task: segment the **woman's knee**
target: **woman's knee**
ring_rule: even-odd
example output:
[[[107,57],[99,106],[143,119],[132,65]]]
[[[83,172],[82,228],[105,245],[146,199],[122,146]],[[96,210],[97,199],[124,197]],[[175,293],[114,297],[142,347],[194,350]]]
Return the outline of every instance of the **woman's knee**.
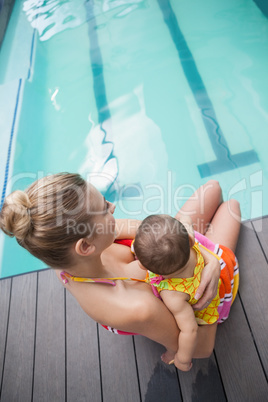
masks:
[[[205,191],[209,190],[214,192],[213,193],[214,197],[217,197],[219,201],[219,203],[222,199],[222,191],[221,187],[219,183],[219,181],[211,179],[207,183],[206,181],[205,187]]]
[[[235,199],[231,199],[225,202],[227,209],[228,207],[228,212],[229,212],[231,216],[236,218],[236,220],[240,220],[241,219],[241,215],[240,202]]]
[[[235,199],[230,199],[227,201],[229,205],[232,209],[240,210],[240,205],[239,201],[238,201]]]
[[[214,209],[213,213],[214,212],[222,202],[223,198],[222,197],[222,190],[220,185],[218,181],[216,180],[209,180],[209,181],[204,184],[204,185],[200,187],[200,193],[199,193],[201,205],[203,204],[203,208],[210,209],[208,210]]]
[[[208,186],[213,187],[220,189],[221,189],[220,185],[218,180],[210,179],[212,180],[208,180],[206,183],[206,185],[210,185]]]

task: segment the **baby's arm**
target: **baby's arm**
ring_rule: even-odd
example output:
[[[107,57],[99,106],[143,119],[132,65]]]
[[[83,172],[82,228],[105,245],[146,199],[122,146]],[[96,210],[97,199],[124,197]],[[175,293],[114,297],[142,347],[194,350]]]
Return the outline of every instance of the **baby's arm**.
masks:
[[[175,291],[163,290],[161,293],[161,297],[168,308],[174,316],[178,326],[181,331],[178,338],[178,349],[175,358],[174,362],[177,368],[183,371],[189,371],[192,366],[192,359],[197,343],[197,335],[198,327],[193,310],[191,306],[187,301],[188,295],[184,294],[185,293]]]

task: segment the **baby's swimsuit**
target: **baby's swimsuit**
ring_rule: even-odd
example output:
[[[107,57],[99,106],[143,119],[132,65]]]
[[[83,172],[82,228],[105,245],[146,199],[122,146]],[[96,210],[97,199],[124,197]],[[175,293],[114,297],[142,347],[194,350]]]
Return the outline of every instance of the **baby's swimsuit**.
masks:
[[[200,246],[204,248],[218,259],[221,267],[220,278],[219,294],[220,298],[220,303],[218,307],[219,318],[218,319],[218,323],[222,323],[228,318],[231,306],[236,296],[238,291],[239,281],[239,268],[237,259],[235,255],[231,249],[222,245],[216,244],[203,235],[195,231],[195,237],[198,242]]]
[[[232,285],[234,269],[234,265],[238,265],[234,256],[234,261],[228,264],[228,268],[224,262],[228,277],[228,288],[227,290],[224,284],[222,278],[220,278],[218,286],[218,291],[216,296],[209,305],[209,306],[201,311],[194,311],[197,323],[200,325],[212,324],[216,322],[223,322],[228,316],[230,309],[231,303],[229,303],[230,296],[232,301]],[[164,290],[177,291],[188,294],[190,298],[188,302],[193,306],[197,301],[194,296],[200,284],[201,274],[204,267],[204,261],[199,246],[204,247],[196,242],[193,247],[197,255],[197,262],[195,267],[193,276],[190,278],[165,278],[162,276],[149,272],[149,280],[152,286],[156,288],[159,293]],[[222,308],[225,303],[225,298],[227,298],[228,308]],[[220,299],[220,289],[222,288],[222,297]],[[222,263],[221,259],[216,255],[215,256]]]

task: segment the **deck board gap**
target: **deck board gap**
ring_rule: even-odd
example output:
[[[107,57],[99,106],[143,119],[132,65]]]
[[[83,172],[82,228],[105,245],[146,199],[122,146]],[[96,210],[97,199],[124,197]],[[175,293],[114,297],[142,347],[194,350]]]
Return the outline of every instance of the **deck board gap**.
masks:
[[[32,387],[32,392],[31,401],[33,401],[34,395],[34,390],[35,372],[36,354],[36,341],[37,327],[37,323],[38,305],[38,300],[39,278],[39,274],[37,271],[36,280],[36,292],[35,311],[35,321],[34,338],[33,357],[33,364]]]
[[[213,353],[215,360],[218,371],[218,375],[219,375],[222,386],[223,391],[224,395],[226,401],[228,401],[228,400],[225,388],[224,383],[220,369],[220,368],[217,357],[215,350],[214,348]]]
[[[257,344],[255,340],[254,334],[251,327],[247,314],[246,310],[243,303],[242,298],[240,295],[239,290],[237,296],[240,300],[241,304],[245,317],[249,330],[251,336],[260,362],[263,372],[267,382],[268,384],[268,376],[265,370],[265,368],[263,362],[261,358]]]
[[[135,364],[136,365],[137,379],[139,392],[139,396],[141,402],[142,401],[141,390],[139,374],[138,365],[137,359],[136,348],[134,337],[135,336],[132,336],[132,340],[134,352]]]
[[[180,400],[183,401],[183,396],[182,389],[179,376],[178,370],[176,367],[176,375],[178,383],[179,390],[180,394]]]
[[[101,358],[100,341],[99,329],[99,325],[100,324],[96,323],[97,331],[97,335],[98,351],[99,365],[100,381],[100,385],[101,401],[103,402],[103,386],[102,375]]]
[[[253,229],[259,245],[261,249],[265,259],[268,265],[268,256],[266,254],[264,249],[260,238],[259,237],[258,233],[255,228],[255,226],[251,223]]]

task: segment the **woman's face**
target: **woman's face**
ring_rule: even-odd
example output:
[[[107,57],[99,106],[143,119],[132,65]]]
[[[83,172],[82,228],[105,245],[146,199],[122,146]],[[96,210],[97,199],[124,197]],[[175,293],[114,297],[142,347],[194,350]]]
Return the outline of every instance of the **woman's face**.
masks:
[[[115,227],[115,219],[113,215],[115,209],[115,205],[106,200],[100,192],[94,188],[91,194],[94,198],[94,216],[92,222],[94,226],[94,235],[93,242],[96,248],[96,252],[101,252],[109,246],[114,242],[116,236]]]

